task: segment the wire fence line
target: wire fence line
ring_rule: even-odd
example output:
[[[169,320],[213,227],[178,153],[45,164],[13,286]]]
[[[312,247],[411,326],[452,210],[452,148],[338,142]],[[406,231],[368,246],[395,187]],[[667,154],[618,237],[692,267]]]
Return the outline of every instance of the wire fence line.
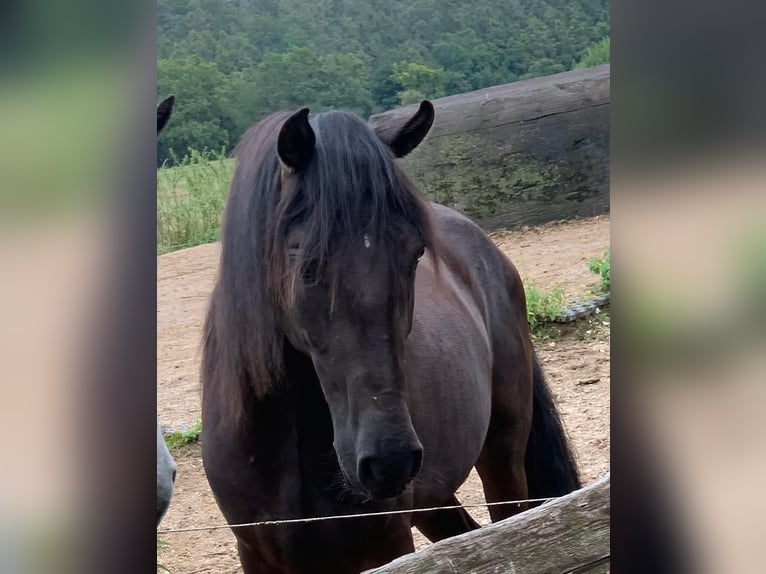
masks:
[[[562,497],[546,497],[507,501],[491,502],[422,508],[408,509],[352,514],[335,515],[303,518],[276,520],[267,520],[247,523],[214,525],[163,529],[156,532],[160,534],[168,534],[248,527],[276,526],[288,524],[297,524],[324,521],[406,514],[466,508],[480,508],[503,505],[520,505],[528,503],[541,502],[545,503]]]

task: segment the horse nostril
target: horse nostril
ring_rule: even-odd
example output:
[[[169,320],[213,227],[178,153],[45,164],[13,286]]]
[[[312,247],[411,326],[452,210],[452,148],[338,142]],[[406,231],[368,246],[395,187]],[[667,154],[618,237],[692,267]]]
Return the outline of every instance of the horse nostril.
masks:
[[[374,479],[372,468],[372,457],[364,457],[359,460],[358,464],[357,473],[359,479],[361,483],[366,485]]]
[[[386,490],[390,487],[402,487],[412,480],[419,471],[422,463],[422,448],[419,447],[413,450],[395,453],[388,453],[384,456],[377,457],[369,456],[361,458],[358,464],[358,477],[361,483],[371,490]]]
[[[412,469],[409,478],[410,480],[414,478],[418,473],[420,469],[422,464],[422,460],[423,452],[422,448],[418,448],[413,451],[412,455],[413,459]]]
[[[173,483],[175,482],[176,478],[176,473],[175,469],[172,473],[172,479],[171,479]]]

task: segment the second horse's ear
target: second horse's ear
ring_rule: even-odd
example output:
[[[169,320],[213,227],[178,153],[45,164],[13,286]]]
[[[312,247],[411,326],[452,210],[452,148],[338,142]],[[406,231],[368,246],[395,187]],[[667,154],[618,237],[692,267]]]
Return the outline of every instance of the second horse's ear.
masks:
[[[281,127],[278,138],[277,147],[278,156],[283,165],[294,171],[299,171],[307,165],[314,153],[316,141],[316,136],[308,121],[309,108],[304,108],[290,116]]]
[[[423,100],[420,104],[418,111],[402,126],[397,128],[382,130],[375,130],[376,135],[389,147],[397,158],[401,158],[407,155],[415,149],[423,140],[431,129],[435,115],[433,104],[427,100]]]
[[[175,95],[170,95],[159,104],[157,108],[157,134],[159,134],[165,127],[171,116],[175,99]]]

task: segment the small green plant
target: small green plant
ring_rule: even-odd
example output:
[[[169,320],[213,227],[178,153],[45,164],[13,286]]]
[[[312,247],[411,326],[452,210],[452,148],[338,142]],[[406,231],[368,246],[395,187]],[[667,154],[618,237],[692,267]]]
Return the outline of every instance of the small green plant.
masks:
[[[157,541],[157,551],[158,555],[161,548],[168,546],[168,542],[163,541],[158,538]],[[170,573],[170,571],[167,567],[162,564],[158,562],[157,563],[157,571],[159,572],[161,571]]]
[[[191,429],[183,431],[176,431],[164,439],[169,449],[175,449],[195,443],[199,441],[201,430],[201,421],[198,420],[192,427]]]
[[[600,288],[602,292],[610,292],[610,248],[605,251],[603,258],[591,258],[588,263],[588,267],[591,272],[592,273],[600,276],[601,280]]]
[[[565,298],[564,293],[562,288],[558,286],[551,291],[544,291],[540,289],[531,281],[524,281],[527,306],[527,318],[531,329],[533,330],[540,326],[541,323],[550,322],[563,312],[565,308],[564,302]]]

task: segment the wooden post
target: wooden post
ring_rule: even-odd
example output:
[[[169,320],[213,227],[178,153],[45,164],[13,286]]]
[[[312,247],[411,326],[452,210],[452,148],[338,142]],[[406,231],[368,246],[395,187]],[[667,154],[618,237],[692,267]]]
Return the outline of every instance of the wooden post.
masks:
[[[606,572],[609,566],[610,550],[610,477],[608,475],[596,483],[553,501],[505,520],[462,535],[444,540],[362,574],[414,574],[437,573],[472,574],[506,573],[523,574],[553,574]]]
[[[488,229],[539,224],[554,220],[598,215],[609,212],[609,164],[610,65],[606,65],[517,82],[435,100],[436,118],[429,137],[403,162],[406,171],[430,199],[461,211]],[[397,129],[418,107],[414,105],[374,115],[368,120],[372,127],[385,132]]]

